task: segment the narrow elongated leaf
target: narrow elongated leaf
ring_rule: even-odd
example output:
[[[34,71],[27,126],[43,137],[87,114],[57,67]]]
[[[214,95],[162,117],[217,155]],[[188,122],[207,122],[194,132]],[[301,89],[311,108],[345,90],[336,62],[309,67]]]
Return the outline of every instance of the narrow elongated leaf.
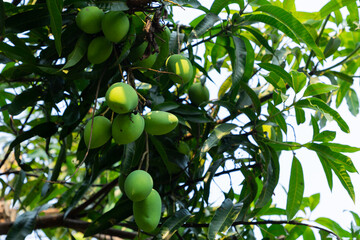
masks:
[[[180,209],[179,211],[175,212],[175,214],[166,220],[162,225],[160,231],[159,238],[164,239],[170,239],[173,234],[185,223],[187,222],[187,220],[191,218],[191,213],[186,209]]]
[[[225,199],[223,203],[221,205],[216,211],[214,216],[210,223],[208,231],[208,237],[210,240],[214,240],[216,236],[217,233],[226,231],[234,222],[236,219],[242,208],[242,204],[236,204],[234,205],[230,199]]]
[[[244,26],[240,26],[241,29],[244,29],[251,33],[266,49],[272,53],[274,53],[275,52],[273,48],[269,45],[267,40],[264,38],[263,33],[261,33],[258,29],[250,27]]]
[[[338,79],[339,84],[340,86],[337,92],[336,99],[336,108],[338,108],[342,102],[344,98],[347,94],[351,86],[351,83]]]
[[[334,11],[338,10],[343,7],[347,5],[352,3],[356,3],[356,0],[331,0],[325,5],[321,8],[317,15],[317,18],[315,19],[323,19],[329,14]]]
[[[287,131],[287,125],[285,120],[283,116],[280,111],[275,106],[270,103],[268,103],[268,111],[270,115],[269,118],[273,119],[272,121],[276,122],[282,130],[286,133]]]
[[[250,42],[247,38],[243,37],[241,37],[245,46],[246,53],[245,64],[245,69],[244,73],[242,77],[242,81],[247,82],[249,81],[253,74],[254,64],[255,55],[254,50]]]
[[[334,90],[338,89],[338,86],[330,85],[322,83],[313,83],[315,84],[310,84],[306,89],[304,93],[304,97],[308,96],[312,96],[326,93],[330,92]]]
[[[239,1],[237,0],[215,0],[212,5],[210,9],[210,13],[211,12],[217,15],[221,12],[221,10],[232,3],[239,3]]]
[[[260,115],[261,109],[261,104],[260,100],[258,96],[253,89],[252,89],[247,85],[248,84],[240,80],[239,84],[242,90],[244,90],[249,97],[250,97],[254,107],[257,114],[258,115]]]
[[[345,230],[336,222],[328,218],[322,217],[318,218],[314,221],[329,229],[341,237],[346,238],[350,238],[352,237],[350,233]]]
[[[348,193],[351,199],[355,202],[355,193],[353,185],[350,177],[344,166],[336,163],[332,161],[327,161],[328,164],[337,176],[343,186]]]
[[[305,115],[305,111],[301,108],[295,107],[295,112],[297,124],[299,125],[305,122],[306,118]]]
[[[16,179],[14,189],[13,206],[14,206],[19,199],[21,194],[21,190],[23,186],[26,175],[26,174],[22,169]]]
[[[232,88],[236,88],[239,86],[238,83],[242,79],[245,72],[246,60],[246,47],[244,42],[243,39],[232,35],[232,39],[234,43],[235,48],[233,49],[229,47],[228,48],[228,53],[230,54],[232,67],[233,68],[232,79]]]
[[[208,202],[209,194],[210,196],[210,191],[211,183],[216,172],[224,161],[223,159],[218,159],[220,160],[214,161],[212,162],[204,177],[204,192],[203,197],[206,202]]]
[[[345,96],[346,100],[349,110],[352,114],[353,116],[357,116],[359,113],[359,107],[360,109],[359,103],[359,99],[356,93],[353,89],[349,89],[349,90]]]
[[[221,139],[223,137],[230,134],[231,130],[235,129],[238,126],[235,124],[231,124],[226,123],[216,126],[204,143],[201,149],[201,156],[202,156],[213,147],[217,145]]]
[[[341,43],[341,40],[337,37],[331,37],[329,41],[324,50],[324,56],[327,58],[333,55],[338,49]]]
[[[308,143],[304,145],[304,146],[309,149],[314,151],[318,154],[323,156],[325,158],[332,161],[337,164],[344,166],[347,171],[353,172],[357,172],[357,171],[353,163],[349,157],[340,153],[332,151],[330,148],[322,144],[312,143]]]
[[[248,22],[250,22],[250,24],[255,23],[261,22],[265,24],[269,25],[281,31],[294,41],[294,42],[299,44],[299,40],[298,39],[295,35],[289,28],[289,27],[277,19],[271,16],[264,14],[252,14],[249,16],[247,16],[246,15],[244,24]]]
[[[325,58],[323,53],[320,49],[316,44],[315,41],[312,36],[301,22],[295,18],[292,14],[281,8],[276,6],[270,5],[264,5],[257,9],[257,11],[260,11],[265,12],[273,16],[281,21],[286,25],[293,31],[295,35],[310,47],[320,59],[324,59]]]
[[[35,227],[36,218],[39,213],[40,212],[44,210],[49,207],[46,205],[36,208],[35,210],[26,212],[21,215],[17,216],[17,217],[14,223],[11,227],[6,237],[6,240],[20,240],[25,239],[25,237],[31,233]]]
[[[330,190],[332,190],[333,186],[333,174],[330,165],[328,164],[328,160],[326,158],[319,154],[317,154],[321,164],[322,164],[323,169],[326,176],[326,177],[328,184]]]
[[[327,105],[326,103],[319,99],[315,98],[310,98],[302,100],[301,100],[296,103],[296,106],[299,107],[311,108],[312,109],[319,110],[325,114],[326,114],[334,120],[336,121],[341,130],[347,133],[351,132],[350,131],[349,127],[345,121],[340,115],[339,113]]]
[[[63,0],[48,0],[46,1],[50,17],[50,22],[52,34],[54,35],[56,49],[59,56],[61,56],[62,49],[61,42],[62,21],[62,17],[61,12],[62,12]]]
[[[112,209],[103,214],[89,225],[84,234],[84,237],[87,237],[92,236],[105,230],[111,227],[118,222],[119,222],[131,216],[132,212],[132,203],[128,198],[122,197],[116,204]]]
[[[188,43],[190,43],[192,39],[201,37],[206,32],[215,25],[216,22],[220,21],[220,17],[218,15],[211,12],[205,15],[204,19],[200,21],[198,25],[193,29],[188,38]]]
[[[330,131],[326,130],[320,133],[315,136],[314,135],[313,141],[328,142],[330,142],[334,140],[336,136],[336,132],[334,131]]]
[[[20,47],[16,46],[11,46],[4,42],[0,42],[0,51],[4,53],[7,57],[13,60],[14,62],[21,61],[25,63],[32,63],[32,64],[36,63],[36,60],[32,53],[28,52],[29,51],[24,51],[24,49]]]
[[[288,192],[286,209],[287,215],[287,220],[290,221],[295,215],[300,208],[301,203],[302,201],[304,190],[304,179],[302,167],[300,161],[294,156],[291,168],[291,172]]]
[[[222,84],[219,89],[218,94],[218,99],[221,99],[230,88],[232,84],[231,78],[232,80],[231,76],[227,78]]]
[[[292,79],[291,75],[287,72],[281,67],[280,66],[269,63],[259,63],[258,66],[268,71],[273,72],[279,76],[288,84],[293,87],[292,83]]]
[[[71,67],[75,65],[82,59],[85,54],[87,50],[87,45],[88,47],[89,40],[86,34],[83,34],[77,41],[73,50],[68,56],[66,64],[64,65],[62,69],[65,69]]]
[[[327,142],[329,143],[325,143],[321,144],[324,145],[328,147],[333,151],[338,152],[345,152],[352,153],[360,151],[360,148],[337,143],[333,143]]]

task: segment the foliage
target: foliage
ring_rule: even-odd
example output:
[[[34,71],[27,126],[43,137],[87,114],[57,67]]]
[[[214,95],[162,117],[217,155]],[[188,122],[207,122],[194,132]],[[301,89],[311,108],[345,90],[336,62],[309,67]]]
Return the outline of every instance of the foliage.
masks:
[[[22,239],[34,229],[40,229],[50,238],[79,238],[78,231],[94,237],[99,233],[126,238],[142,239],[151,236],[157,239],[214,239],[218,237],[229,239],[255,239],[255,233],[266,239],[284,238],[293,240],[302,235],[305,239],[315,239],[315,234],[324,239],[333,235],[339,238],[360,238],[360,217],[352,211],[354,221],[349,229],[343,229],[331,219],[318,218],[314,227],[308,214],[319,204],[320,194],[304,197],[304,179],[301,156],[295,156],[298,149],[304,148],[315,152],[321,162],[330,190],[333,186],[334,177],[338,178],[351,199],[355,200],[354,187],[349,173],[356,173],[357,169],[346,153],[360,151],[357,147],[334,142],[337,132],[323,129],[331,119],[336,122],[340,131],[350,133],[349,126],[336,109],[345,101],[350,111],[355,117],[359,112],[359,100],[352,86],[360,64],[359,0],[330,1],[318,12],[308,13],[296,11],[294,0],[242,0],[234,1],[214,0],[209,9],[196,0],[161,0],[134,7],[124,1],[44,0],[8,3],[0,0],[0,63],[5,65],[0,74],[0,131],[6,136],[5,151],[0,159],[2,192],[1,201],[11,201],[19,213],[13,225],[6,228],[0,223],[0,234],[9,234],[6,239]],[[179,123],[176,129],[165,135],[155,136],[144,133],[134,142],[124,145],[109,141],[100,148],[88,149],[83,140],[84,126],[96,116],[101,115],[113,120],[115,116],[108,108],[104,99],[107,88],[115,82],[127,82],[136,89],[140,98],[136,112],[142,115],[151,110],[167,111],[177,116]],[[113,53],[104,63],[91,65],[85,56],[90,39],[102,34],[83,34],[75,24],[77,10],[88,5],[96,5],[105,11],[125,11],[131,20],[130,29],[126,39],[113,45]],[[139,232],[132,216],[131,201],[120,191],[119,182],[139,166],[147,169],[154,181],[154,187],[162,197],[162,216],[159,227],[152,233]],[[171,30],[168,47],[170,54],[181,53],[188,57],[194,69],[195,80],[184,84],[177,84],[170,80],[165,67],[165,55],[156,69],[132,66],[129,56],[132,47],[145,39],[156,49],[162,29],[161,25],[166,25]],[[291,151],[294,155],[290,176],[286,209],[279,208],[272,203],[274,189],[278,185],[280,168],[279,157],[283,151]],[[188,100],[187,91],[195,81],[212,82],[220,86],[217,97],[196,106]],[[224,192],[225,201],[220,206],[212,205],[210,197],[212,184],[218,175],[227,175],[242,179],[240,190],[231,185],[229,192]],[[289,124],[295,116],[296,125],[312,124],[313,133],[307,142],[298,142],[290,137]],[[198,10],[202,13],[187,26],[179,25],[174,19],[178,7]],[[144,19],[148,27],[142,32],[137,32],[133,23],[142,15],[137,12],[142,11],[149,17]],[[223,83],[211,77],[214,72],[229,76]],[[189,145],[190,152],[179,151],[179,142]],[[341,14],[342,7],[350,12],[346,17]],[[234,168],[226,170],[227,163],[232,163]],[[330,67],[328,61],[336,62]]]

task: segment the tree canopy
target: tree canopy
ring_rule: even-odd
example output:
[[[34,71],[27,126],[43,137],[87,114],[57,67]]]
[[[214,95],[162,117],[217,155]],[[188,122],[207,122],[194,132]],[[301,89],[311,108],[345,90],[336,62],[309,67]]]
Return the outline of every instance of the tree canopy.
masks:
[[[4,150],[0,155],[1,197],[0,234],[11,240],[23,239],[34,231],[51,239],[111,239],[253,239],[297,239],[360,238],[360,215],[351,211],[354,220],[344,229],[335,221],[325,217],[310,219],[310,213],[319,205],[320,195],[304,196],[304,175],[301,156],[296,154],[298,149],[307,149],[316,153],[323,169],[329,188],[339,180],[351,199],[355,202],[355,191],[349,173],[358,173],[351,159],[345,154],[360,151],[359,146],[349,146],[336,141],[336,131],[350,132],[350,127],[336,109],[343,103],[354,116],[359,115],[359,100],[353,85],[359,78],[360,50],[359,0],[331,0],[318,11],[312,13],[296,11],[295,0],[213,0],[209,9],[196,0],[100,0],[96,1],[74,0],[35,0],[9,2],[0,0],[0,94],[0,145]],[[273,193],[279,182],[280,156],[285,150],[293,154],[285,209],[273,203]],[[226,175],[230,183],[229,191],[223,193],[225,200],[217,206],[209,200],[215,178]],[[181,10],[197,9],[199,13],[187,26],[173,20]],[[300,126],[311,125],[313,130],[306,142],[298,142],[291,122]],[[219,86],[216,97],[209,98],[208,86]],[[128,176],[136,170],[148,172],[132,181]],[[142,199],[130,190],[149,189]],[[211,76],[215,72],[227,77],[223,83]],[[337,129],[325,130],[330,120],[337,123]],[[234,178],[241,181],[240,188],[232,185]],[[348,10],[347,16],[339,10]]]

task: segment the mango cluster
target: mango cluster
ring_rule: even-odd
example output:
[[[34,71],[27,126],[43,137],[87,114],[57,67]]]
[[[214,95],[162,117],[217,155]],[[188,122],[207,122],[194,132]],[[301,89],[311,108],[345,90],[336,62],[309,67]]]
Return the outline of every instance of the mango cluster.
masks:
[[[135,222],[139,228],[146,232],[152,232],[156,228],[159,223],[161,216],[161,198],[159,194],[153,187],[153,180],[150,174],[145,171],[141,170],[135,170],[128,175],[125,180],[124,185],[124,189],[125,193],[129,199],[133,201],[133,213]]]
[[[138,96],[136,90],[126,83],[118,82],[120,83],[115,83],[108,88],[105,97],[108,107],[114,112],[118,114],[111,124],[110,120],[103,116],[99,116],[95,117],[93,123],[90,120],[85,127],[84,136],[84,141],[88,147],[90,142],[90,148],[96,148],[104,145],[112,136],[117,144],[127,144],[135,141],[140,137],[144,130],[149,134],[156,135],[161,135],[166,134],[175,129],[178,123],[178,118],[173,114],[162,111],[152,111],[143,116],[133,113],[138,104]],[[90,135],[91,137],[91,144],[90,141]]]
[[[103,62],[107,60],[110,56],[112,52],[113,48],[113,43],[117,43],[124,39],[128,32],[130,26],[130,22],[126,14],[120,11],[110,11],[105,14],[102,10],[95,6],[89,6],[84,8],[77,14],[76,19],[76,23],[79,28],[84,32],[88,34],[97,34],[102,32],[102,35],[94,37],[88,46],[87,57],[90,63],[94,64],[98,64]]]

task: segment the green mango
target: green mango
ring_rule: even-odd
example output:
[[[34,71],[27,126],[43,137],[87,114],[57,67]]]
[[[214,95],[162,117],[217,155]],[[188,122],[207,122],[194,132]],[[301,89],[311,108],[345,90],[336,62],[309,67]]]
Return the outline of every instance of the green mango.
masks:
[[[144,119],[140,114],[136,114],[130,113],[132,114],[126,114],[118,115],[114,120],[112,124],[112,135],[114,139],[117,144],[127,144],[133,142],[139,138],[143,132],[145,123]]]
[[[136,107],[138,103],[138,96],[134,88],[129,85],[125,83],[119,82],[120,83],[115,83],[109,87],[107,91],[105,96],[106,102],[110,109],[115,112],[121,114],[127,113],[133,111]]]
[[[110,56],[112,52],[113,48],[113,44],[104,37],[100,36],[93,39],[88,46],[87,57],[90,63],[95,64],[99,64],[107,60]]]
[[[190,61],[185,57],[179,54],[175,54],[167,58],[165,65],[166,64],[167,71],[175,74],[169,74],[169,78],[174,82],[176,83],[183,84],[187,83],[189,80],[193,78],[193,67]]]
[[[153,181],[151,175],[146,172],[147,171],[140,170],[136,170],[132,172],[126,177],[124,184],[124,190],[128,198],[133,201],[136,202],[144,200],[151,193],[153,186]]]
[[[111,124],[110,120],[103,116],[97,116],[95,117],[94,117],[92,134],[90,146],[90,149],[97,148],[105,144],[111,137]],[[91,129],[92,120],[89,120],[85,127],[84,134],[84,139],[86,146],[88,146],[90,141]]]
[[[97,33],[101,31],[101,23],[104,16],[104,14],[102,10],[95,6],[89,6],[80,10],[80,11],[77,15],[75,20],[78,27],[84,32],[89,34],[93,34]]]
[[[161,111],[154,111],[150,112],[144,116],[145,122],[145,131],[150,134],[155,135],[161,135],[166,134],[173,130],[177,126],[178,122],[178,118],[173,114],[167,112]]]
[[[130,23],[128,18],[126,14],[120,11],[111,11],[107,13],[106,13],[102,20],[102,30],[104,34],[104,35],[109,41],[117,43],[121,41],[127,34],[129,30],[130,26]]]
[[[199,82],[195,83],[189,88],[188,93],[190,99],[192,103],[198,106],[199,105],[204,102],[209,100],[209,91],[207,87],[203,85]]]
[[[156,190],[152,189],[151,193],[142,201],[137,202],[133,202],[133,210],[134,218],[136,223],[139,228],[146,232],[151,232],[156,229],[156,228],[159,223],[161,216],[161,211],[162,205],[161,198],[159,194]]]

